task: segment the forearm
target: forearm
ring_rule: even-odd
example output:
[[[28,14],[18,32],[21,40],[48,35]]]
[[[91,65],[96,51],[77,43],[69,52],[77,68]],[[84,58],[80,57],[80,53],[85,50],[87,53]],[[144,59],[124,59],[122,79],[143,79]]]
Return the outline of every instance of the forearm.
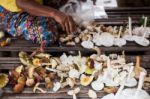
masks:
[[[16,2],[18,7],[22,9],[22,10],[27,12],[33,15],[38,16],[50,17],[55,18],[56,15],[57,17],[57,14],[58,10],[52,8],[42,5],[41,5],[37,3],[33,0],[17,0],[17,2]]]

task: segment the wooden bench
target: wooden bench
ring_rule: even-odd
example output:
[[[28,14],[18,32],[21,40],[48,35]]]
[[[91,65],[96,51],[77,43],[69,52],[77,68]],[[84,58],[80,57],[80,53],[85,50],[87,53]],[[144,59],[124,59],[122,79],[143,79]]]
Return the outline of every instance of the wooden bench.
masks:
[[[23,51],[29,52],[30,53],[34,50],[38,48],[38,45],[36,44],[31,44],[31,42],[20,39],[16,40],[15,40],[10,44],[11,45],[6,47],[0,48],[0,72],[8,73],[8,71],[15,68],[15,67],[20,65],[20,62],[18,58],[18,52]],[[109,19],[104,19],[96,20],[97,23],[99,23],[107,25],[118,25],[127,24],[128,16],[131,16],[133,19],[133,24],[138,25],[139,23],[139,21],[142,15],[150,16],[150,8],[144,7],[146,8],[106,8],[106,12],[108,13]],[[127,55],[126,56],[127,61],[130,62],[135,62],[135,57],[136,55],[140,55],[142,57],[142,61],[141,66],[143,66],[150,74],[150,46],[146,47],[142,47],[132,42],[123,47],[100,47],[100,48],[102,51],[102,53],[110,54],[111,53],[120,53],[123,51],[125,51]],[[54,93],[51,91],[45,94],[39,93],[33,93],[31,88],[25,88],[25,90],[20,94],[14,94],[12,91],[11,84],[9,84],[5,89],[4,87],[4,92],[3,97],[0,98],[1,99],[47,99],[69,99],[73,97],[67,95],[67,90],[68,92],[69,88],[62,89],[56,93]],[[80,50],[81,51],[83,55],[88,55],[92,53],[95,53],[95,51],[91,50],[85,49],[79,45],[75,46],[59,46],[53,45],[50,47],[46,48],[46,51],[54,56],[58,56],[62,54],[64,52],[71,54],[78,54],[76,53]],[[78,98],[85,99],[89,98],[88,97],[87,92],[89,88],[87,87],[82,87],[82,89],[80,93],[78,94]],[[97,93],[99,98],[107,94],[102,91],[101,91]],[[146,90],[150,93],[150,89]]]

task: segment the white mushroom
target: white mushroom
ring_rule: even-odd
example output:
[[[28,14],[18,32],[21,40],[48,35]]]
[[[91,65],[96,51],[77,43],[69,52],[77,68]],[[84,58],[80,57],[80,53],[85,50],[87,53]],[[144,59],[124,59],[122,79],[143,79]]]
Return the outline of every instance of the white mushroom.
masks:
[[[69,77],[72,78],[79,78],[80,74],[80,72],[79,71],[75,69],[71,69],[69,72]]]
[[[79,87],[77,88],[73,89],[75,90],[70,90],[66,93],[69,95],[72,95],[73,97],[73,99],[77,99],[76,94],[78,94],[80,92],[80,88]]]
[[[88,91],[88,96],[92,99],[97,99],[97,95],[95,91],[91,90]]]
[[[5,36],[4,32],[0,31],[0,39],[1,39]]]
[[[129,72],[126,82],[125,81],[125,86],[132,87],[136,86],[137,84],[137,80],[135,78],[131,77],[132,71],[133,73],[134,68],[135,67],[131,66]]]
[[[142,90],[142,87],[144,82],[144,78],[146,74],[144,73],[146,72],[141,72],[140,76],[139,85],[138,83],[138,88],[136,89],[131,89],[131,88],[123,90],[121,94],[125,97],[127,98],[125,99],[150,99],[150,96],[149,95],[146,91]]]
[[[113,46],[114,38],[114,36],[109,33],[105,32],[103,33],[102,33],[100,38],[99,39],[101,40],[101,44],[104,46],[109,47]]]
[[[128,41],[133,41],[132,30],[132,21],[131,17],[128,18],[129,22],[129,29],[128,33],[130,34],[126,34],[122,37]]]
[[[103,89],[104,87],[104,83],[99,81],[95,81],[91,83],[92,88],[97,91],[99,91]]]
[[[114,39],[114,45],[121,47],[125,45],[126,45],[126,40],[122,38],[120,38],[122,31],[123,27],[121,25],[119,32],[118,37]]]
[[[149,46],[150,45],[150,41],[149,40],[145,38],[145,36],[147,33],[147,31],[146,31],[143,36],[144,37],[137,36],[133,36],[134,41],[138,44],[144,46]]]
[[[59,82],[55,82],[57,83],[54,83],[53,91],[56,92],[61,88],[61,83]]]
[[[83,41],[81,44],[83,47],[89,49],[94,48],[94,44],[90,41]]]

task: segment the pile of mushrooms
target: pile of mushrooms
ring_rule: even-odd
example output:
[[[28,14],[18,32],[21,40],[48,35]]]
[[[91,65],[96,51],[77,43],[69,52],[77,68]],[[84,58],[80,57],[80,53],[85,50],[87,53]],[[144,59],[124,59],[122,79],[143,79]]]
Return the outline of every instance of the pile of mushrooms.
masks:
[[[56,92],[63,88],[67,87],[67,86],[71,88],[73,90],[69,90],[67,94],[72,95],[74,99],[76,99],[76,93],[77,95],[80,91],[82,87],[76,88],[74,88],[78,85],[86,87],[87,86],[91,86],[92,89],[89,89],[88,93],[89,97],[93,99],[97,98],[97,92],[103,90],[107,93],[112,97],[120,95],[121,92],[124,87],[125,86],[130,87],[128,88],[134,87],[137,85],[137,81],[140,77],[140,72],[144,72],[146,74],[147,72],[140,65],[140,58],[141,57],[137,56],[136,60],[136,64],[135,68],[133,63],[126,63],[125,55],[124,54],[122,55],[112,54],[108,56],[99,54],[101,53],[98,50],[98,54],[92,54],[91,56],[87,57],[82,57],[80,51],[78,56],[66,55],[65,53],[59,57],[53,57],[49,54],[45,53],[37,53],[31,57],[28,53],[24,52],[20,52],[19,54],[19,58],[22,64],[22,65],[17,67],[9,72],[9,80],[13,85],[13,89],[14,93],[20,93],[25,89],[23,88],[28,87],[33,88],[33,92],[36,93],[36,92],[47,93],[49,89],[50,90],[54,92]],[[43,81],[45,86],[46,87],[42,87]],[[116,95],[113,94],[116,93]]]
[[[78,28],[78,34],[74,35],[75,34],[69,35],[64,35],[60,36],[60,42],[67,45],[71,45],[75,46],[77,44],[81,44],[82,47],[90,49],[94,48],[96,46],[103,46],[107,47],[116,46],[121,47],[126,45],[128,40],[128,42],[129,42],[133,41],[142,46],[149,46],[150,42],[148,38],[150,37],[150,28],[148,27],[147,26],[147,17],[145,17],[145,22],[144,26],[138,27],[133,27],[132,24],[132,18],[130,17],[127,19],[129,20],[128,24],[129,22],[128,26],[109,26],[106,27],[102,25],[95,24],[91,24],[83,28]]]

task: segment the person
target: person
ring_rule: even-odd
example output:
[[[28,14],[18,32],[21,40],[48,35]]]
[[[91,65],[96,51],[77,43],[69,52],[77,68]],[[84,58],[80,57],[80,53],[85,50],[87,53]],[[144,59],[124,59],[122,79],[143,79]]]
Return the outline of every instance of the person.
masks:
[[[60,26],[62,30],[69,34],[72,33],[74,33],[76,30],[76,25],[72,17],[63,13],[58,10],[58,8],[54,8],[50,6],[46,5],[44,5],[44,0],[0,0],[0,21],[2,28],[3,28],[10,34],[15,37],[22,36],[27,40],[31,40],[34,44],[35,43],[41,44],[41,48],[43,46],[50,46],[57,38],[59,34],[58,31],[58,30]],[[53,3],[53,6],[58,7],[59,4],[64,4],[69,0],[48,0],[50,5],[51,4]],[[55,1],[56,5],[54,3]]]

